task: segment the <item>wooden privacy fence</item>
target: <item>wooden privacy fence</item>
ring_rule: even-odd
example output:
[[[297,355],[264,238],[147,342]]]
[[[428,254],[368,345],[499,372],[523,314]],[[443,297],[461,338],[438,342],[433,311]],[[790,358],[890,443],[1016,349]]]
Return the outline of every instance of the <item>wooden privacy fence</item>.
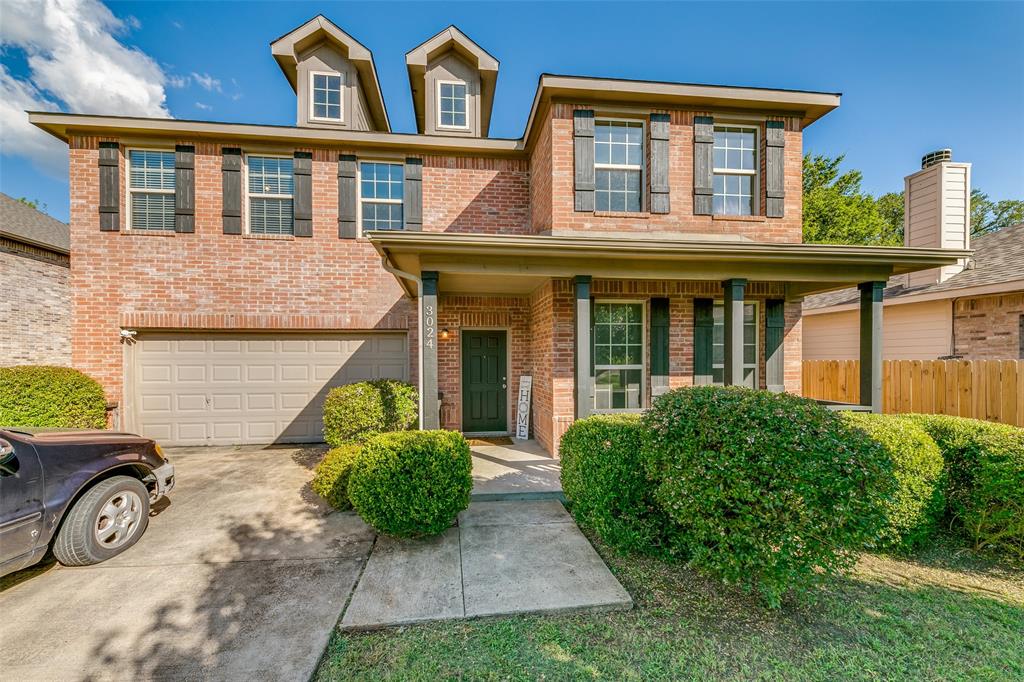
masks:
[[[954,415],[1024,426],[1024,360],[888,360],[883,362],[883,412],[888,413],[925,413]],[[802,363],[802,389],[805,397],[859,404],[859,360],[807,360]]]

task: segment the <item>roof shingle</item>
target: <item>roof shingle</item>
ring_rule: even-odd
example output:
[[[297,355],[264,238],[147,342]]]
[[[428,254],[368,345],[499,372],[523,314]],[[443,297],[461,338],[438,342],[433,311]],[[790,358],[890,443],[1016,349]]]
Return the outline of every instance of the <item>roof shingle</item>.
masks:
[[[70,254],[70,237],[68,225],[5,194],[0,193],[0,235],[12,240],[30,244],[65,254]]]

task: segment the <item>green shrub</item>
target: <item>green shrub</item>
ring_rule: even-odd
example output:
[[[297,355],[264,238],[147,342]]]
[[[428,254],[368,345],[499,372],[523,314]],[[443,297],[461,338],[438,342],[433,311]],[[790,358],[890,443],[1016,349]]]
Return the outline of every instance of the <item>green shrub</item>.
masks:
[[[0,368],[0,426],[29,427],[87,428],[102,429],[106,427],[106,400],[100,384],[80,371],[68,367],[38,366],[26,366]]]
[[[359,515],[379,532],[396,537],[413,537],[439,534],[449,527],[458,513],[468,506],[472,485],[470,449],[466,441],[459,432],[437,430],[384,433],[369,437],[351,472],[348,487],[349,499]]]
[[[360,446],[356,444],[347,444],[329,450],[316,468],[314,477],[311,483],[312,490],[322,497],[334,508],[340,510],[350,509],[352,505],[348,497],[348,482],[352,468],[361,450]]]
[[[925,430],[915,423],[894,415],[883,415],[851,412],[843,414],[848,423],[864,431],[883,446],[892,461],[894,478],[896,486],[893,494],[886,506],[888,523],[882,534],[881,546],[898,549],[908,549],[921,546],[934,535],[945,509],[945,487],[943,458],[939,449]]]
[[[660,397],[643,419],[647,432],[642,455],[647,475],[656,482],[655,497],[672,520],[694,566],[730,583],[758,592],[770,606],[777,607],[786,592],[807,590],[820,577],[851,567],[856,551],[877,537],[885,522],[884,501],[891,488],[891,464],[881,446],[811,399],[740,388],[699,387],[676,389]]]
[[[580,524],[593,529],[604,542],[620,551],[667,555],[677,549],[670,536],[671,524],[654,499],[652,483],[646,477],[640,454],[644,431],[639,414],[593,416],[573,423],[561,438],[560,445],[562,487],[573,515]]]
[[[907,415],[903,418],[919,424],[936,442],[945,460],[947,475],[947,511],[951,521],[965,532],[976,549],[995,549],[1017,560],[1024,560],[1024,429],[979,420],[943,415]]]
[[[326,397],[323,410],[324,432],[325,441],[335,447],[352,442],[359,442],[376,433],[406,430],[416,427],[418,415],[418,396],[415,388],[408,384],[390,379],[383,379],[349,384],[332,389]]]

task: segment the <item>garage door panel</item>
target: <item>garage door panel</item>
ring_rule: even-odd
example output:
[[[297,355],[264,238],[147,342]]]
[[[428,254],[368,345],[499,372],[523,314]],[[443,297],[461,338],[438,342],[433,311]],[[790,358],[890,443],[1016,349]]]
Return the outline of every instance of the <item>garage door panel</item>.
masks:
[[[322,437],[322,403],[329,389],[349,382],[378,378],[408,379],[408,353],[405,333],[323,334],[160,333],[140,334],[134,350],[131,385],[126,387],[126,395],[131,395],[132,428],[165,443],[183,445],[321,441]]]

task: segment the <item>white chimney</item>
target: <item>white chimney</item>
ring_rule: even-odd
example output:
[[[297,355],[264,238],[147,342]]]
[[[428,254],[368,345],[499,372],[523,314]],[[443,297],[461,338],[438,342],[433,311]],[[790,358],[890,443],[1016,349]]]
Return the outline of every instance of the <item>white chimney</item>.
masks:
[[[923,156],[921,170],[905,178],[904,245],[910,247],[920,247],[969,249],[970,225],[970,163],[953,162],[951,150],[944,149]],[[908,286],[917,286],[942,282],[962,271],[967,261],[962,260],[957,264],[908,274]]]

